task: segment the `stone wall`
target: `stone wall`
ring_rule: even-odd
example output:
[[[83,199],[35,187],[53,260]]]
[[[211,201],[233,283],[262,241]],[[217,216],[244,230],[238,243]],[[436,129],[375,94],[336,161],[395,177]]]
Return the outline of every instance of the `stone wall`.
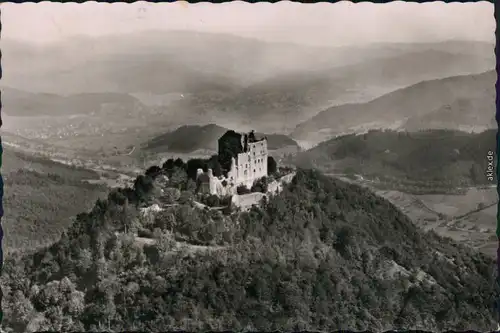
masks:
[[[243,184],[248,187],[251,187],[255,181],[268,175],[267,164],[268,152],[266,139],[256,142],[248,143],[248,151],[243,153],[238,154],[236,159],[232,162],[236,165],[232,166],[231,170],[228,174],[228,177],[236,187]]]
[[[264,197],[267,197],[278,194],[282,191],[284,186],[292,181],[296,173],[292,172],[272,182],[268,185],[268,189],[267,193],[256,192],[242,195],[234,194],[231,199],[233,205],[238,207],[244,211],[248,210],[254,205],[259,205]]]
[[[223,177],[219,178],[214,176],[212,169],[208,169],[207,172],[204,172],[200,169],[198,169],[197,174],[198,191],[201,193],[216,195],[220,196],[224,196],[232,193],[232,187],[227,180]],[[224,187],[224,180],[228,184]]]

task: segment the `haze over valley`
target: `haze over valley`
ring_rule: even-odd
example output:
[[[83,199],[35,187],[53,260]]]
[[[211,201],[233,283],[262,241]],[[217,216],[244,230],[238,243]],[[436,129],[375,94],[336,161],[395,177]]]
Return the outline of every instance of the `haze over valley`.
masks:
[[[109,117],[109,121],[117,122],[113,117],[126,114],[129,121],[137,118],[155,123],[162,128],[174,128],[184,124],[205,124],[216,118],[221,126],[246,129],[256,126],[267,132],[293,133],[294,127],[307,121],[325,109],[345,104],[365,103],[396,90],[430,80],[485,72],[494,68],[493,44],[482,42],[453,41],[413,44],[394,43],[370,44],[364,46],[315,48],[292,44],[278,45],[229,35],[192,32],[146,32],[141,34],[96,38],[74,45],[72,54],[64,46],[73,41],[63,41],[47,46],[18,45],[4,38],[5,66],[20,69],[2,79],[4,90],[4,112],[10,116],[51,116],[96,115]],[[35,54],[44,68],[32,68],[24,65],[23,54]],[[441,106],[449,102],[436,93],[429,102]],[[491,83],[487,77],[476,84],[478,91]],[[70,70],[61,69],[61,64],[72,63]],[[8,121],[5,125],[15,128],[16,120]],[[73,52],[83,59],[79,62],[72,58]],[[349,123],[344,124],[337,122],[337,126],[351,127]],[[428,107],[423,107],[418,113],[428,112]],[[357,125],[371,122],[360,119]],[[247,73],[250,69],[263,75]],[[384,110],[388,115],[398,110]]]

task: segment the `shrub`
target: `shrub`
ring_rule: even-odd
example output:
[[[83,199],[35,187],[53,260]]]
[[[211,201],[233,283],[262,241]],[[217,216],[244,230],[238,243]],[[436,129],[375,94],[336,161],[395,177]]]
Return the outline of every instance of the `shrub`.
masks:
[[[113,189],[108,195],[108,200],[113,203],[119,205],[124,205],[127,199],[128,199],[122,192],[122,191],[115,189]]]
[[[162,195],[161,194],[160,200],[166,204],[173,204],[178,200],[179,200],[181,193],[179,189],[175,188],[165,188]]]
[[[178,200],[180,204],[183,204],[191,202],[193,199],[193,193],[189,191],[182,191],[180,196],[179,200]]]
[[[162,168],[163,169],[166,171],[170,171],[173,170],[175,163],[174,159],[170,158],[165,162],[163,163]]]
[[[146,170],[145,175],[150,177],[153,179],[154,179],[161,174],[161,168],[155,165],[156,166],[152,166]]]
[[[138,199],[141,201],[145,201],[148,199],[148,195],[154,187],[152,178],[148,176],[139,175],[136,179],[134,183],[134,190],[136,194]]]
[[[259,192],[266,193],[268,189],[268,181],[267,177],[263,177],[255,181],[251,189],[251,192]]]
[[[227,206],[231,205],[231,201],[232,197],[231,195],[229,195],[219,198],[219,204],[222,206]]]
[[[275,160],[272,156],[268,156],[267,162],[268,174],[275,174],[277,171],[278,170],[276,161]]]
[[[241,185],[237,187],[237,193],[238,195],[242,195],[251,193],[251,192],[245,185]]]
[[[191,179],[196,180],[197,174],[197,169],[201,169],[205,172],[206,172],[208,168],[207,161],[203,159],[195,158],[197,159],[191,159],[187,162],[186,167],[187,165],[187,174],[189,179]]]
[[[178,158],[174,161],[174,167],[181,168],[185,169],[186,167],[186,165],[182,159]]]
[[[216,195],[210,195],[204,198],[204,203],[208,206],[212,207],[216,207],[220,206],[220,201],[218,196]]]
[[[154,236],[153,232],[152,231],[147,229],[142,228],[138,230],[138,237],[149,238],[153,238]]]

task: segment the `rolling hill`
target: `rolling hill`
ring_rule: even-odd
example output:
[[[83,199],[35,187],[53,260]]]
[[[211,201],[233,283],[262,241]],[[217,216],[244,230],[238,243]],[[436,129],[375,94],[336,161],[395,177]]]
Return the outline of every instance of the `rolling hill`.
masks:
[[[320,101],[337,100],[339,95],[367,90],[365,98],[371,98],[370,89],[392,90],[417,83],[423,81],[462,74],[479,73],[491,69],[493,64],[489,61],[480,61],[474,56],[466,54],[454,54],[450,52],[424,49],[420,51],[412,52],[390,57],[369,60],[351,65],[337,66],[328,70],[306,72],[302,71],[272,78],[248,87],[238,97],[248,96],[249,99],[259,100],[264,104],[273,100],[290,102],[283,107],[292,107],[298,104],[306,106],[316,104]],[[283,98],[288,94],[290,99]],[[262,96],[268,99],[262,100]]]
[[[4,265],[2,278],[4,326],[19,331],[70,331],[119,330],[125,327],[143,331],[188,330],[314,331],[351,330],[468,330],[487,331],[496,324],[491,308],[494,260],[445,238],[419,230],[394,206],[366,189],[324,176],[314,171],[299,170],[290,185],[261,208],[255,207],[249,212],[226,215],[220,212],[200,209],[184,200],[155,216],[151,224],[139,219],[134,207],[154,194],[154,186],[148,178],[138,178],[135,189],[116,191],[106,200],[100,200],[91,212],[80,214],[70,230],[58,242],[32,255],[9,257]],[[154,238],[137,237],[122,230],[136,221],[135,227],[154,231]]]
[[[468,130],[477,132],[489,128],[496,127],[495,115],[494,112],[495,108],[493,103],[487,101],[484,97],[478,96],[479,97],[462,98],[458,98],[446,105],[440,107],[434,111],[424,115],[411,117],[404,122],[403,129],[410,131],[414,131],[429,128]]]
[[[2,220],[2,224],[5,236],[3,241],[4,251],[9,252],[17,250],[33,249],[50,243],[58,239],[59,235],[68,228],[71,223],[71,218],[81,211],[89,209],[98,198],[107,192],[104,187],[84,183],[83,180],[98,179],[99,175],[93,171],[77,168],[54,162],[45,158],[31,156],[5,147],[3,151],[2,175],[4,179],[4,206],[5,214]]]
[[[308,151],[302,152],[293,157],[293,163],[300,166],[317,168],[327,173],[340,174],[358,174],[369,179],[376,179],[390,188],[404,190],[411,192],[422,190],[429,193],[455,189],[462,186],[495,184],[486,177],[488,151],[496,152],[496,129],[474,134],[450,130],[428,130],[420,132],[401,132],[372,130],[365,134],[341,136],[321,143]]]
[[[143,107],[139,100],[131,95],[118,93],[82,93],[63,96],[63,95],[48,93],[33,93],[8,87],[4,87],[1,94],[2,100],[2,112],[12,116],[36,117],[39,116],[59,116],[86,115],[103,113],[107,110],[112,110],[112,112],[124,114]]]
[[[494,68],[494,62],[476,55],[462,54],[430,49],[400,54],[395,56],[376,58],[350,65],[338,64],[331,68],[318,70],[299,70],[276,76],[239,89],[235,93],[222,95],[201,94],[182,101],[184,108],[194,110],[201,114],[208,112],[218,114],[220,119],[228,118],[232,122],[251,116],[253,122],[270,126],[280,125],[279,131],[287,131],[299,123],[311,118],[320,110],[333,106],[348,103],[363,103],[398,89],[424,81],[465,74],[477,74]]]
[[[361,131],[372,128],[397,128],[413,130],[431,128],[435,126],[439,128],[458,129],[462,126],[476,126],[483,129],[495,127],[494,115],[495,111],[495,93],[496,71],[489,71],[482,74],[457,76],[441,79],[426,81],[386,94],[367,103],[341,105],[327,109],[297,126],[291,135],[293,138],[317,143],[337,135]]]
[[[218,139],[229,129],[213,124],[207,125],[188,125],[182,126],[171,132],[155,137],[145,144],[148,149],[157,152],[189,153],[198,150],[204,150],[217,151]],[[268,149],[275,150],[288,147],[292,147],[299,148],[297,143],[292,139],[285,135],[279,134],[269,134],[255,133],[259,136],[267,136],[268,140]]]

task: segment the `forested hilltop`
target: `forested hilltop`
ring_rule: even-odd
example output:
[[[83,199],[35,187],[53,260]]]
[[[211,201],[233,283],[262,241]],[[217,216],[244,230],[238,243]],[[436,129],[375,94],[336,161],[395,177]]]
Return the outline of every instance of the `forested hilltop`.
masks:
[[[489,330],[496,324],[491,311],[493,262],[485,256],[433,233],[423,234],[394,206],[366,189],[308,170],[298,170],[292,182],[280,193],[247,212],[203,209],[194,200],[194,188],[181,162],[173,166],[150,168],[146,174],[137,178],[133,188],[113,190],[107,200],[98,200],[92,212],[79,214],[74,224],[55,244],[32,255],[7,258],[2,277],[4,327],[9,331],[21,332],[42,330],[59,331],[76,331],[257,330],[332,330],[343,329],[375,331],[393,329],[458,330]],[[160,203],[164,210],[152,215],[144,214],[144,207]],[[168,180],[159,174],[163,172],[168,173]]]

